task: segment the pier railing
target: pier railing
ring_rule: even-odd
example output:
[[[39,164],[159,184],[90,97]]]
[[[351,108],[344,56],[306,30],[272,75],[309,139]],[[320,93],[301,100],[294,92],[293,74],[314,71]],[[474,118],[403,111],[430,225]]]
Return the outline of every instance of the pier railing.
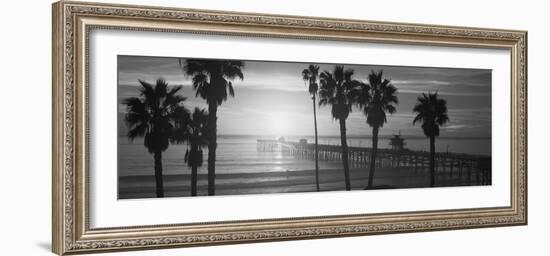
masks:
[[[451,178],[456,178],[463,180],[469,184],[473,184],[474,180],[478,184],[491,184],[491,158],[486,156],[441,152],[435,153],[435,167],[437,175]],[[425,172],[429,171],[430,152],[423,151],[382,149],[377,149],[375,165],[379,168],[396,168],[409,169],[415,172]],[[261,152],[282,152],[282,154],[304,159],[315,159],[315,144],[286,141],[272,140],[257,140],[257,150]],[[363,166],[369,166],[371,160],[372,148],[358,147],[348,147],[348,160],[350,165],[358,167]],[[337,161],[342,159],[342,150],[340,145],[330,145],[318,144],[318,153],[319,161]]]

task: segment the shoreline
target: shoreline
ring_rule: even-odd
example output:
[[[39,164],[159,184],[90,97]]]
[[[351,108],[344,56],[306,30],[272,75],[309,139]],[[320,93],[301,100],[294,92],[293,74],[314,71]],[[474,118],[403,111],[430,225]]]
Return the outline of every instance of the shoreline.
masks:
[[[306,192],[316,192],[315,175],[315,169],[304,170],[258,173],[238,173],[216,174],[216,195],[237,195]],[[403,188],[420,188],[429,187],[429,170],[415,172],[411,167],[401,167],[399,168],[377,168],[374,177],[374,189]],[[136,176],[123,176],[118,178],[118,199],[155,198],[155,184],[154,175],[140,175]],[[165,197],[184,197],[190,195],[190,173],[185,174],[178,174],[164,175]],[[321,191],[345,191],[344,172],[340,169],[320,169],[319,176]],[[436,187],[480,185],[477,173],[472,173],[468,182],[468,176],[465,172],[460,176],[455,172],[453,177],[448,171],[438,169]],[[352,190],[363,190],[367,188],[368,180],[368,168],[350,168],[350,177]],[[198,195],[203,196],[207,194],[207,174],[199,174],[197,183]]]

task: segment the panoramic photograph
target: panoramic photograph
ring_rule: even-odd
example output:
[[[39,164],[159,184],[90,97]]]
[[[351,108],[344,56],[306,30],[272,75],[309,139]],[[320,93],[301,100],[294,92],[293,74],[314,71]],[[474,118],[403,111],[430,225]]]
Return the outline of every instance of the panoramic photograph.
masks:
[[[476,186],[491,186],[491,70],[436,67],[394,66],[330,63],[310,63],[118,55],[118,121],[118,199],[261,194],[276,193],[343,191],[356,190]]]

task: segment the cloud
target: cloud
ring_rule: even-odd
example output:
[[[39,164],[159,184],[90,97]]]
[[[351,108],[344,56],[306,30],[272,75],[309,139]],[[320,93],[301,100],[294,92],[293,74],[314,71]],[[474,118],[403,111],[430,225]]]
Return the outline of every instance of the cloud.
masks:
[[[431,85],[448,85],[452,83],[447,81],[429,80],[392,80],[391,82],[395,85],[408,85],[412,84],[416,85],[420,84]]]
[[[354,78],[365,81],[370,71],[384,69],[384,74],[398,89],[399,102],[396,113],[387,117],[388,121],[379,132],[384,135],[395,134],[399,132],[405,135],[414,135],[423,136],[420,126],[411,124],[414,117],[412,109],[421,93],[437,91],[447,102],[451,121],[441,129],[443,133],[455,136],[473,136],[491,134],[491,70],[420,67],[406,67],[363,65],[345,65],[356,72]],[[237,79],[233,82],[236,96],[224,102],[219,108],[220,133],[241,134],[260,134],[265,131],[267,122],[273,119],[288,118],[287,122],[292,125],[292,133],[299,135],[310,133],[313,128],[311,99],[300,73],[310,63],[296,63],[245,61],[244,81]],[[183,85],[183,93],[188,99],[185,103],[188,108],[200,107],[207,108],[205,100],[195,97],[195,92],[191,85],[191,78],[185,75],[182,71],[177,58],[119,56],[119,97],[137,96],[138,79],[154,82],[157,78],[164,78],[170,85]],[[333,119],[330,106],[317,107],[319,130],[319,134],[339,136],[339,122]],[[358,136],[369,135],[372,131],[365,121],[365,115],[355,107],[346,122],[348,134]],[[327,70],[332,71],[334,64],[320,64],[321,71]],[[119,105],[119,112],[125,112],[124,108]]]

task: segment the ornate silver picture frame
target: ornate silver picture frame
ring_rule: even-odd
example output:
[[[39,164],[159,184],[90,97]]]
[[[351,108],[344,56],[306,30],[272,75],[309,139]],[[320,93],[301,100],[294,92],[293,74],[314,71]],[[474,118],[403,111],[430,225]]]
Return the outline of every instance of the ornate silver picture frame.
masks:
[[[473,28],[306,17],[138,6],[61,1],[53,4],[53,26],[52,95],[53,99],[52,184],[53,205],[52,210],[52,249],[59,255],[80,253],[241,243],[397,233],[520,225],[527,225],[527,32],[497,29]],[[509,118],[509,161],[507,170],[493,170],[507,177],[510,182],[505,184],[509,205],[496,204],[482,207],[467,207],[420,210],[389,211],[343,214],[319,214],[285,217],[280,215],[264,218],[194,221],[181,220],[173,223],[161,222],[149,225],[114,225],[99,227],[92,226],[96,212],[92,187],[102,187],[97,179],[91,180],[91,153],[90,144],[94,143],[90,103],[98,94],[89,93],[92,89],[90,67],[95,59],[90,58],[91,32],[100,31],[123,31],[154,32],[159,36],[182,33],[195,35],[236,36],[243,38],[280,39],[327,42],[373,43],[383,45],[435,47],[454,47],[460,49],[503,50],[509,52],[509,86],[506,90],[510,96],[506,101],[510,109],[492,109],[492,111],[504,111]],[[372,191],[359,191],[353,193],[368,193]]]

